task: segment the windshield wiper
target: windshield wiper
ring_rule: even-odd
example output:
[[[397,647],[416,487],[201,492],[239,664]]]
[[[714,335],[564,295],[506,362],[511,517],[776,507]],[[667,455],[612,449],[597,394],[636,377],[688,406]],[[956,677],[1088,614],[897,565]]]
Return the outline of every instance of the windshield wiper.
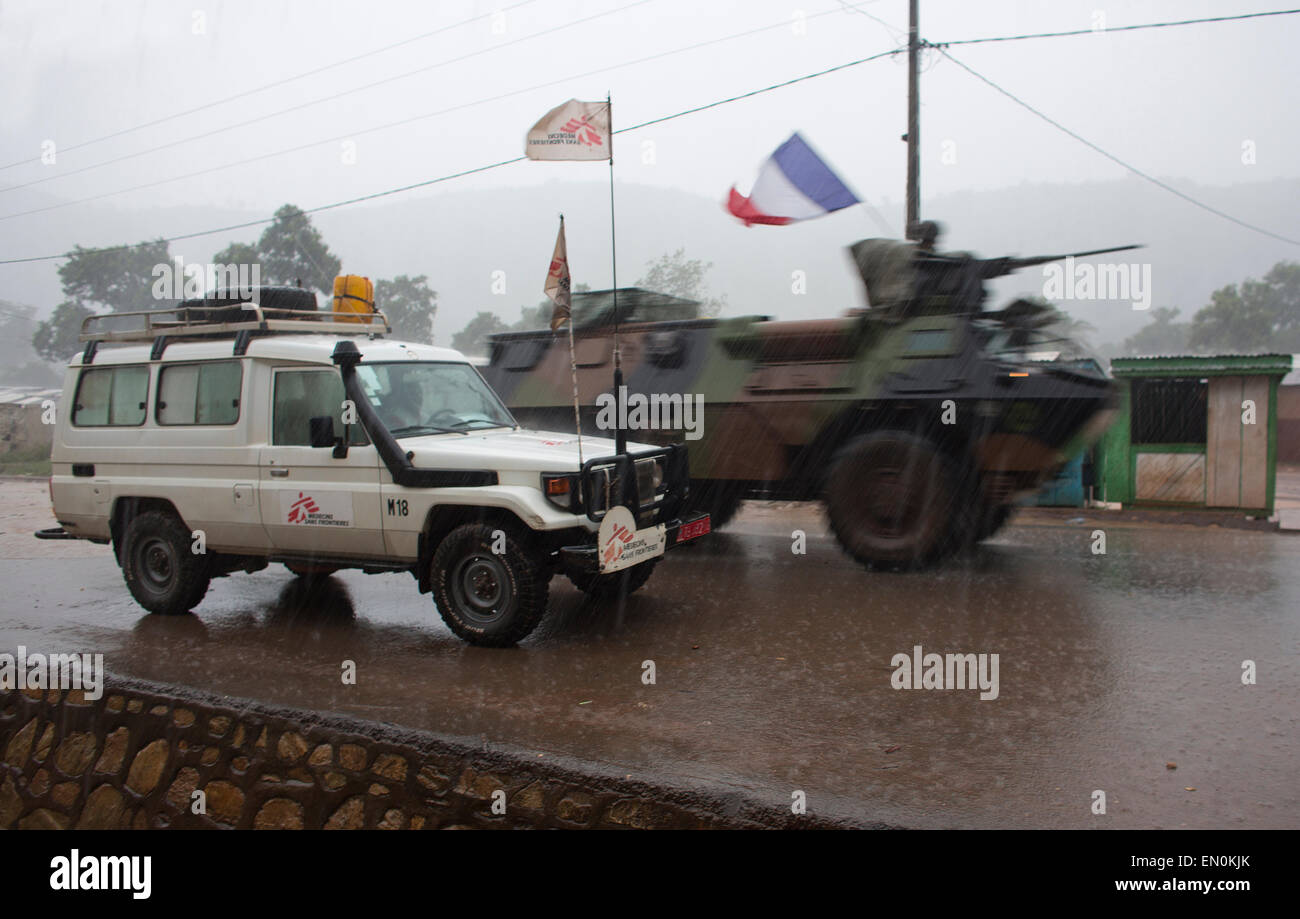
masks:
[[[457,430],[461,426],[467,426],[473,424],[480,424],[495,427],[510,427],[511,425],[502,422],[479,418],[474,418],[456,422]]]
[[[458,433],[466,436],[468,432],[460,429],[447,427],[439,427],[423,425],[409,425],[390,430],[390,434],[396,438],[431,433]]]

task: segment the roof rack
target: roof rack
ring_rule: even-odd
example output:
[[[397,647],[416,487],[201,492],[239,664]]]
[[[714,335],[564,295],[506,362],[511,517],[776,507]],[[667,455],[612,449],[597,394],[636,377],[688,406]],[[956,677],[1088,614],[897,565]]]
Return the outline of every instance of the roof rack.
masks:
[[[184,305],[168,309],[110,313],[86,317],[82,323],[79,340],[93,344],[100,342],[156,342],[160,339],[229,338],[244,339],[269,334],[308,333],[344,335],[348,336],[386,334],[392,330],[385,313],[376,309],[373,314],[341,313],[331,311],[266,308],[251,302],[230,304],[194,306]]]

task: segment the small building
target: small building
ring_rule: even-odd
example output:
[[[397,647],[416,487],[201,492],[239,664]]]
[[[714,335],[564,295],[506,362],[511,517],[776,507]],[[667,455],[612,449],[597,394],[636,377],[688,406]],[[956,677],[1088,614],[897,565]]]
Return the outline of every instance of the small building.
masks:
[[[1293,371],[1281,380],[1278,390],[1278,442],[1277,457],[1279,463],[1300,463],[1300,369],[1296,369],[1300,364],[1299,355],[1293,355]]]
[[[1119,388],[1119,412],[1095,450],[1097,498],[1106,502],[1229,509],[1272,515],[1274,504],[1278,433],[1278,382],[1293,368],[1291,355],[1183,356],[1116,358],[1110,368]]]
[[[47,422],[48,410],[58,403],[61,389],[55,388],[0,386],[0,459],[13,455],[24,456],[44,452],[47,457],[52,441],[53,426]]]

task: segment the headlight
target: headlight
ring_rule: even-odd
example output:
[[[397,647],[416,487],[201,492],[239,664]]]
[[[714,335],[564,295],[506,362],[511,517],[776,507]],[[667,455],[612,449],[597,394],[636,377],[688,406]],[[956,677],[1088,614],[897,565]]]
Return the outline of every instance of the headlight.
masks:
[[[636,464],[637,484],[640,503],[645,504],[655,500],[658,491],[663,482],[664,473],[662,460],[658,459],[640,460]]]

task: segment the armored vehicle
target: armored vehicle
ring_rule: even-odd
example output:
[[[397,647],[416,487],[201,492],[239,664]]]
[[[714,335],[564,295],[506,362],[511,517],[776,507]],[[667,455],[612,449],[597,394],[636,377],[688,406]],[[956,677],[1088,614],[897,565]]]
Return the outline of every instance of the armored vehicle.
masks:
[[[547,609],[549,581],[560,572],[593,596],[642,587],[665,550],[709,532],[708,518],[681,509],[688,482],[684,448],[637,444],[616,452],[610,440],[524,430],[461,353],[391,338],[382,311],[358,316],[354,305],[318,312],[311,291],[269,287],[253,298],[218,297],[182,302],[178,308],[90,317],[83,327],[84,350],[67,368],[52,450],[51,497],[59,526],[36,535],[111,543],[129,591],[151,613],[182,614],[199,604],[213,578],[281,563],[301,577],[325,576],[341,568],[410,573],[454,633],[473,644],[511,645],[531,633]]]
[[[1051,308],[1023,299],[997,311],[985,310],[985,280],[1063,256],[991,259],[933,252],[927,245],[872,238],[849,247],[866,287],[870,306],[830,320],[773,321],[763,315],[721,319],[689,318],[688,302],[636,289],[618,291],[618,329],[626,393],[609,392],[616,333],[612,291],[574,294],[574,356],[583,430],[608,428],[611,401],[641,441],[690,444],[691,506],[709,511],[715,528],[727,523],[742,498],[822,499],[835,536],[850,555],[871,567],[921,567],[990,536],[1005,522],[1015,498],[1035,489],[1103,431],[1113,413],[1113,387],[1093,363],[1069,360],[1076,349],[1068,342],[1050,340]],[[526,425],[574,430],[573,387],[567,336],[543,331],[493,335],[485,377]],[[679,424],[654,426],[657,407],[683,405]],[[690,419],[689,409],[702,403],[702,419]],[[1046,349],[1064,359],[1041,360]]]

